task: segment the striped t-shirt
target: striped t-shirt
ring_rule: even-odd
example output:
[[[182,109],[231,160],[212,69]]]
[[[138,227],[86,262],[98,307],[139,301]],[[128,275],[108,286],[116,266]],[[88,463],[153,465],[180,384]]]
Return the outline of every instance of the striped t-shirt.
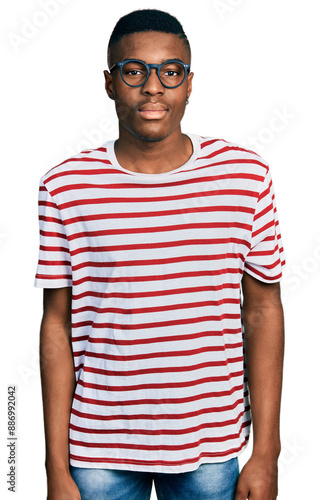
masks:
[[[241,279],[244,271],[265,283],[279,282],[284,258],[272,184],[268,164],[255,153],[223,140],[190,135],[194,151],[188,162],[176,169],[162,174],[146,174],[130,171],[120,166],[114,153],[114,141],[105,142],[101,148],[84,151],[52,169],[41,178],[39,207],[40,221],[40,254],[35,286],[46,288],[72,287],[72,341],[76,380],[70,423],[70,462],[72,466],[175,473],[195,470],[200,464],[225,461],[238,455],[247,443],[250,425],[250,407],[244,367],[241,315]]]

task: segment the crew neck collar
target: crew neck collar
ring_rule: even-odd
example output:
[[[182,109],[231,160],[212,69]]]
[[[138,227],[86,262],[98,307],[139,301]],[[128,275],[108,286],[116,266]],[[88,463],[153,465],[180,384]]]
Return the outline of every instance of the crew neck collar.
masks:
[[[174,174],[182,170],[188,169],[194,162],[199,155],[200,147],[200,137],[196,135],[192,134],[184,134],[189,137],[192,143],[193,148],[193,152],[188,161],[181,166],[167,172],[151,174],[147,173],[136,172],[125,168],[120,165],[117,159],[115,152],[115,144],[116,140],[109,141],[104,145],[107,149],[108,155],[111,162],[113,166],[122,171],[129,174],[142,178],[142,177],[151,179],[156,178],[166,177]]]

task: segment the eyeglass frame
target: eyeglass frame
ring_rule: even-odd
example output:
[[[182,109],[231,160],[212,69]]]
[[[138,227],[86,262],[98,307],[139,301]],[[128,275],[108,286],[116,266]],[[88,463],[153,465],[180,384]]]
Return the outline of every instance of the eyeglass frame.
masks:
[[[147,81],[150,75],[150,69],[157,69],[157,75],[161,84],[166,88],[173,89],[178,87],[182,85],[190,71],[190,64],[183,63],[181,60],[175,59],[171,59],[161,64],[148,64],[141,60],[137,59],[125,59],[124,61],[118,62],[113,65],[110,69],[110,72],[118,66],[120,70],[121,77],[124,83],[129,86],[135,88],[143,86]],[[123,76],[123,68],[125,64],[131,62],[136,62],[140,63],[146,67],[148,73],[145,79],[141,84],[137,85],[132,85],[126,82]],[[162,67],[171,63],[177,63],[181,65],[184,69],[184,76],[182,81],[178,85],[172,86],[165,85],[162,81],[160,75],[160,71]]]

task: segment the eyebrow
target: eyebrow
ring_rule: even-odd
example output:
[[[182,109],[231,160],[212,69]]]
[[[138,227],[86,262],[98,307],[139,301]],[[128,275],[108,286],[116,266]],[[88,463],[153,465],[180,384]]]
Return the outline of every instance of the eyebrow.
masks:
[[[178,61],[182,63],[184,63],[184,62],[181,58],[177,57],[171,57],[171,58],[164,60],[160,63],[158,64],[161,64],[174,60]],[[141,59],[140,59],[136,57],[127,57],[123,60],[129,59],[136,60],[140,60],[144,62],[146,64],[147,64],[146,62]],[[150,64],[152,64],[151,62]]]
[[[176,60],[181,62],[185,62],[183,61],[179,58],[178,57],[174,57],[169,59],[168,59],[163,62],[167,62],[171,60]]]

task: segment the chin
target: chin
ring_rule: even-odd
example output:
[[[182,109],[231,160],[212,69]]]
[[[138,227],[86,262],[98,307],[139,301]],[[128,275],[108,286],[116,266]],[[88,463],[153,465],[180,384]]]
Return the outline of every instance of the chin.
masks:
[[[165,139],[169,134],[162,133],[162,134],[158,132],[152,133],[143,133],[136,132],[135,135],[137,138],[143,141],[148,142],[160,142]]]
[[[167,137],[149,137],[141,136],[137,135],[138,138],[146,142],[160,142],[166,138]]]

